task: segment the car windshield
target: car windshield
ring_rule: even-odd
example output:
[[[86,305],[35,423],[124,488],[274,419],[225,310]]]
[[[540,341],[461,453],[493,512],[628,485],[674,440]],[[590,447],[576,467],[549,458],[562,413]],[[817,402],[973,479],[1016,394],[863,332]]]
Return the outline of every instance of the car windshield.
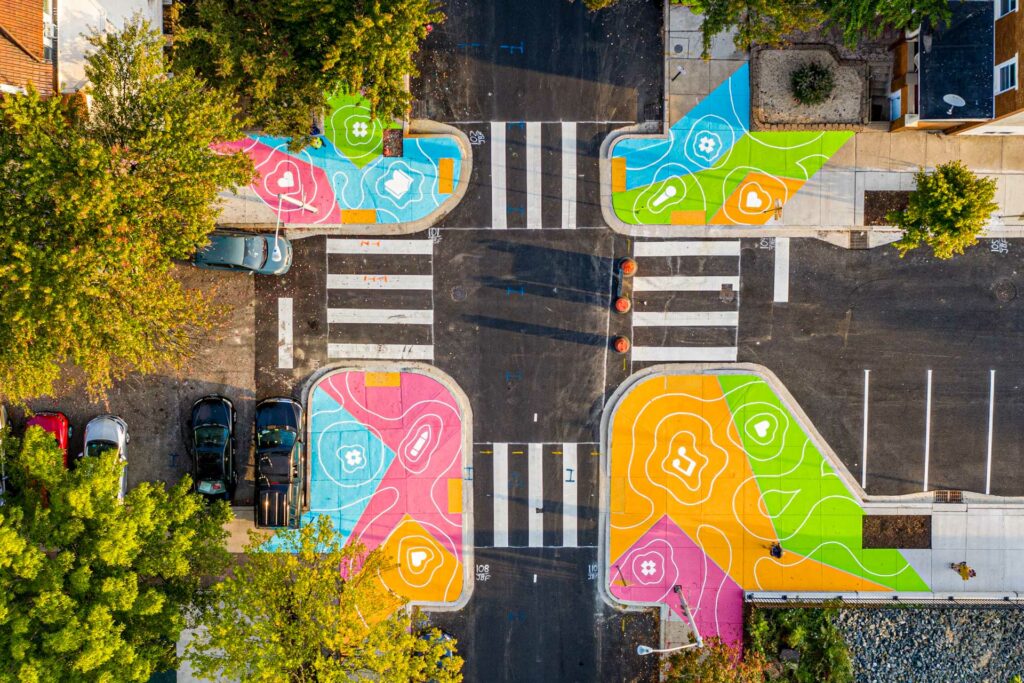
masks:
[[[261,430],[258,434],[258,448],[263,449],[282,450],[286,451],[291,449],[296,440],[296,434],[294,430],[274,426]]]
[[[205,451],[218,452],[222,449],[228,438],[228,431],[226,428],[217,426],[198,427],[195,431],[195,447],[197,451]]]
[[[108,451],[117,451],[117,445],[113,442],[102,440],[90,441],[86,448],[86,455],[89,457],[100,457]]]
[[[197,451],[197,478],[201,480],[212,479],[219,479],[223,478],[224,474],[222,467],[222,461],[219,452],[207,451]]]
[[[245,253],[243,259],[243,265],[248,268],[256,270],[263,267],[267,261],[268,253],[266,240],[261,237],[249,237],[245,239]]]

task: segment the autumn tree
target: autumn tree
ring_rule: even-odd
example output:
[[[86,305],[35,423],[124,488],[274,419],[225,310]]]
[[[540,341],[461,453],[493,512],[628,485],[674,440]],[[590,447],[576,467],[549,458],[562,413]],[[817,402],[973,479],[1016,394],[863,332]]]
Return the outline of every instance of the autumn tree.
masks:
[[[167,491],[162,484],[143,483],[130,490],[123,502],[118,500],[121,464],[114,452],[83,459],[71,470],[64,469],[62,455],[51,434],[32,426],[20,444],[8,438],[6,469],[14,484],[0,508],[0,681],[147,681],[152,673],[176,666],[175,644],[185,624],[185,610],[205,604],[201,578],[222,574],[228,563],[223,525],[231,516],[225,503],[209,505],[191,491],[188,476]]]
[[[445,639],[439,631],[414,622],[402,607],[403,601],[383,587],[377,575],[386,565],[380,550],[367,553],[359,545],[345,545],[328,518],[320,516],[316,522],[296,530],[278,532],[276,547],[270,548],[254,533],[245,552],[245,559],[226,580],[212,587],[210,607],[197,616],[197,636],[189,643],[184,656],[201,677],[221,676],[246,681],[343,681],[367,679],[384,681],[453,683],[461,680],[462,659],[454,654],[455,640]]]
[[[922,245],[929,245],[938,259],[949,259],[977,243],[977,236],[984,228],[992,214],[998,207],[994,200],[997,185],[994,179],[977,176],[960,161],[953,161],[937,166],[933,172],[921,170],[915,174],[916,188],[910,195],[908,207],[904,210],[891,212],[887,215],[887,220],[904,232],[902,238],[894,244],[902,256]]]
[[[756,45],[773,45],[781,43],[785,35],[800,30],[807,30],[820,24],[823,16],[815,0],[672,0],[676,4],[687,5],[696,13],[702,16],[702,27],[703,57],[708,60],[714,35],[735,27],[734,45],[741,50],[747,50]]]
[[[710,636],[704,640],[704,647],[684,649],[670,655],[664,667],[664,680],[668,683],[681,683],[695,681],[702,683],[764,683],[769,680],[766,659],[759,653],[747,653],[744,657],[739,649],[727,644],[717,636]]]
[[[821,0],[822,8],[826,15],[829,24],[840,30],[848,47],[855,47],[863,36],[877,38],[888,28],[900,30],[918,28],[926,18],[932,22],[948,22],[952,15],[949,0]]]
[[[238,95],[256,125],[268,134],[292,137],[295,147],[302,147],[309,139],[313,116],[323,110],[327,95],[338,92],[361,93],[370,101],[373,114],[385,119],[405,117],[412,99],[404,84],[404,77],[418,75],[413,58],[428,33],[427,26],[444,18],[435,8],[435,0],[376,0],[367,3],[348,0],[253,0],[245,3],[232,0],[197,0],[175,5],[178,26],[174,44],[174,68],[191,67],[213,83]]]
[[[15,401],[50,392],[67,364],[77,366],[93,395],[132,370],[147,372],[186,361],[196,333],[210,323],[209,311],[200,293],[183,290],[172,274],[172,260],[187,257],[205,243],[217,220],[217,193],[251,181],[252,164],[244,154],[224,155],[211,151],[211,144],[240,137],[230,98],[217,94],[188,71],[167,77],[162,58],[162,37],[137,18],[120,33],[90,38],[95,50],[86,60],[93,106],[87,110],[78,99],[44,101],[33,91],[0,99],[0,334],[0,396]]]

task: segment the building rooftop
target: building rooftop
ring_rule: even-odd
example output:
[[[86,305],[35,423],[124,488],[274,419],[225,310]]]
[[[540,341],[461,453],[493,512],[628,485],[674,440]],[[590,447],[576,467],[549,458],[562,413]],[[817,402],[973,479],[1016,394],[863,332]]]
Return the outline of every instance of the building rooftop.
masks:
[[[933,26],[926,20],[921,28],[919,110],[921,120],[951,120],[988,119],[994,117],[994,4],[988,0],[971,0],[964,2],[950,2],[952,16],[950,24]]]

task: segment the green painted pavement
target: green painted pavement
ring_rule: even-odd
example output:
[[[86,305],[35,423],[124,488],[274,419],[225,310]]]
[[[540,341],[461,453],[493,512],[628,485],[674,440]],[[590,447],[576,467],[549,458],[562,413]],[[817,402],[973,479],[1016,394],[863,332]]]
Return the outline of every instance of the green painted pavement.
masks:
[[[327,98],[327,114],[324,121],[324,136],[346,157],[358,168],[363,168],[383,153],[383,132],[385,128],[393,129],[401,128],[401,124],[392,122],[385,126],[380,119],[372,117],[369,101],[358,95],[334,95]]]

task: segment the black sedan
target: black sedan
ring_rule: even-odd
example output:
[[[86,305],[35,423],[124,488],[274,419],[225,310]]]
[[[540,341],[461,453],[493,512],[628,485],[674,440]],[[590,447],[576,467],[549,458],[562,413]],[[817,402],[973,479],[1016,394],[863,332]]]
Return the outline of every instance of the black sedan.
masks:
[[[301,514],[305,503],[305,462],[302,444],[302,405],[288,398],[269,398],[260,402],[255,408],[256,478],[255,519],[258,527],[281,527],[298,528]]]
[[[190,445],[195,491],[209,498],[231,500],[234,494],[238,477],[235,459],[235,410],[231,400],[217,395],[211,395],[199,399],[192,406],[190,422]]]

